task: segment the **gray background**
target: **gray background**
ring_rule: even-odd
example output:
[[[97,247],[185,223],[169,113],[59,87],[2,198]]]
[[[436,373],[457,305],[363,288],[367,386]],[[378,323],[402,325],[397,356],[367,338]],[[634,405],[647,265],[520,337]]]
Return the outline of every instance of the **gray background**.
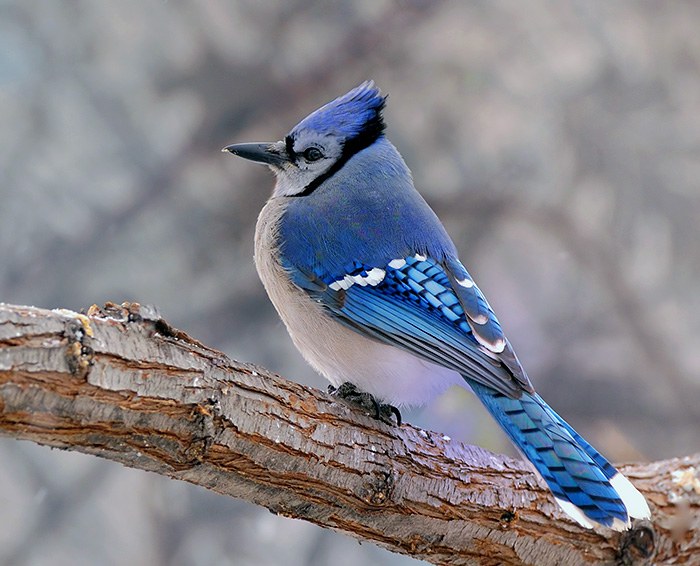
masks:
[[[294,351],[255,274],[252,259],[253,221],[272,188],[272,177],[265,169],[219,153],[229,142],[277,140],[310,111],[370,77],[390,96],[387,111],[388,133],[413,170],[416,184],[444,221],[468,267],[488,297],[540,394],[613,461],[671,458],[700,450],[700,290],[700,3],[637,1],[365,1],[359,2],[202,0],[198,2],[131,0],[112,1],[0,1],[0,302],[80,309],[95,303],[131,301],[157,305],[169,323],[238,359],[256,362],[299,382],[325,387]],[[190,486],[100,460],[4,439],[0,441],[0,565],[129,565],[408,564],[411,559]],[[405,413],[406,421],[511,454],[508,442],[467,393],[452,390],[427,408]]]

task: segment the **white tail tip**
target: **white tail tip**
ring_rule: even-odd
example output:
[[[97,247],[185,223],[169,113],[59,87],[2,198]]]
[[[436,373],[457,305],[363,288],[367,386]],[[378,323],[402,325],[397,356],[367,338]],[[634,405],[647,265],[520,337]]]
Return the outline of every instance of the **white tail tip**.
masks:
[[[644,497],[625,476],[619,472],[609,481],[618,494],[627,508],[628,514],[631,518],[644,519],[650,518],[651,514],[649,507]]]
[[[615,489],[626,508],[629,517],[637,519],[648,519],[651,515],[648,505],[644,497],[632,484],[625,476],[618,472],[610,481],[611,486]],[[572,519],[585,528],[594,528],[595,522],[590,519],[575,505],[568,501],[555,497],[555,499],[559,505]],[[631,523],[622,521],[616,518],[610,528],[617,531],[623,531],[630,528]]]

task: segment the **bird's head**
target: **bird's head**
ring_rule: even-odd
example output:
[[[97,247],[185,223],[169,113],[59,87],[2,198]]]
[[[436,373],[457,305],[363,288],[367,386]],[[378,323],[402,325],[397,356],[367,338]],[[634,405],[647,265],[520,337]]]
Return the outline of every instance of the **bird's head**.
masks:
[[[310,194],[325,180],[339,170],[352,156],[371,145],[382,136],[385,128],[382,112],[386,99],[372,81],[367,81],[312,113],[298,123],[282,141],[270,143],[244,143],[227,146],[223,150],[243,158],[268,165],[273,170],[278,180],[274,196],[302,196]]]

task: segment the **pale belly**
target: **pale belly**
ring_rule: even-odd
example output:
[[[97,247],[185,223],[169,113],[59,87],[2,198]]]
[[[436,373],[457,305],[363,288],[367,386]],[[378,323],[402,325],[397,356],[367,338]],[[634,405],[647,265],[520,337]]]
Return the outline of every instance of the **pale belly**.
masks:
[[[274,231],[265,229],[283,210],[272,200],[261,212],[256,231],[255,262],[260,277],[272,302],[286,326],[294,344],[308,363],[336,387],[345,382],[349,382],[383,402],[399,406],[420,405],[428,402],[454,384],[467,385],[458,373],[419,358],[407,352],[363,336],[336,321],[323,311],[323,307],[309,298],[307,294],[289,282],[282,268],[274,258]]]

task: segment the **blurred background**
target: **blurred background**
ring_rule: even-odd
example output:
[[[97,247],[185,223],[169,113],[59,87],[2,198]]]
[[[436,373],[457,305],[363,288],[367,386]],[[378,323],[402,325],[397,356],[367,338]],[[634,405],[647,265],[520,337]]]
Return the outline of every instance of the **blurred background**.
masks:
[[[326,384],[298,357],[256,277],[252,259],[253,224],[274,183],[267,169],[220,153],[222,146],[238,141],[277,141],[308,112],[370,77],[388,94],[388,134],[412,168],[417,186],[442,218],[469,269],[489,299],[540,394],[613,462],[667,458],[700,451],[700,33],[700,3],[625,0],[509,1],[372,0],[345,2],[302,0],[201,0],[197,2],[122,0],[118,2],[4,0],[0,10],[0,302],[79,310],[95,303],[131,301],[157,305],[166,321],[234,358],[260,364],[291,379],[323,389]],[[302,522],[280,518],[247,503],[90,457],[0,438],[0,565],[65,565],[399,565],[417,562]],[[403,413],[406,421],[502,452],[514,451],[469,394],[452,390],[427,408]]]

